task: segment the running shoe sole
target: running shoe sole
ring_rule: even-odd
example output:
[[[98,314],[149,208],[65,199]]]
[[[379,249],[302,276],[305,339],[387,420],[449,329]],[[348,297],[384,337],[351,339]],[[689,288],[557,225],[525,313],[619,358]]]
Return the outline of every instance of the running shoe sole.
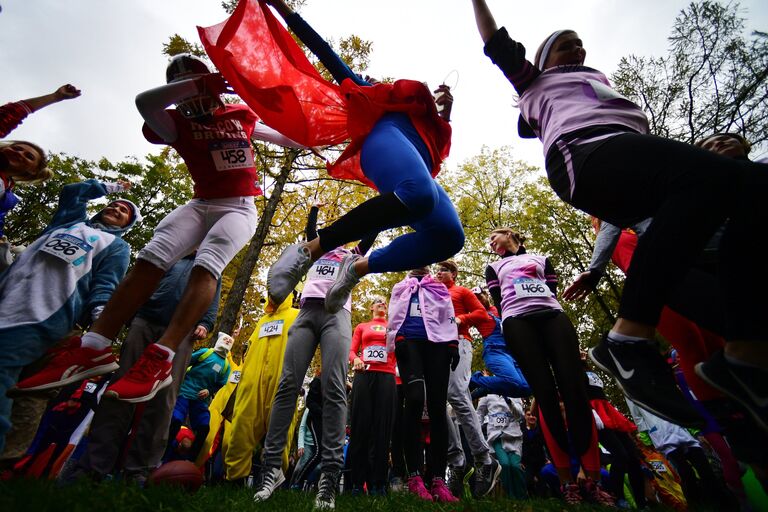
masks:
[[[339,277],[330,288],[326,294],[325,303],[325,308],[328,313],[334,314],[341,310],[349,298],[352,288],[359,283],[359,279],[353,283],[349,290],[344,290],[346,284],[351,282],[346,280],[349,273],[349,267],[360,259],[360,255],[348,254],[342,261],[339,272]]]
[[[158,384],[149,394],[142,397],[130,398],[126,399],[124,398],[120,398],[116,392],[108,390],[104,391],[104,396],[109,398],[116,399],[128,403],[140,403],[145,402],[150,400],[161,390],[168,386],[172,383],[172,376],[169,376]]]
[[[20,393],[47,390],[60,387],[92,377],[103,375],[119,369],[119,365],[116,361],[111,363],[91,368],[82,372],[78,372],[58,381],[31,387],[18,387],[12,388],[18,393]]]
[[[290,257],[292,252],[297,254],[304,244],[292,244],[285,248],[276,261],[270,268],[268,272],[267,281],[268,294],[274,305],[277,306],[281,305],[298,284],[303,276],[305,275],[312,263],[311,258],[308,257],[305,263],[296,269],[301,273],[297,276],[291,276],[292,265],[287,265],[284,260]]]

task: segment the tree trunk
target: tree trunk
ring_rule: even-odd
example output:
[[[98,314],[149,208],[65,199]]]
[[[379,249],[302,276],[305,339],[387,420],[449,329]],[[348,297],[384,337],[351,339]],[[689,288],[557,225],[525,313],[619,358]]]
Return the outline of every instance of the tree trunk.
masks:
[[[219,319],[219,325],[213,332],[219,332],[231,333],[234,328],[236,319],[240,310],[249,282],[263,246],[269,233],[271,224],[281,198],[284,188],[293,168],[293,164],[299,153],[297,150],[288,150],[283,166],[275,181],[273,189],[265,207],[254,235],[251,240],[228,295]]]

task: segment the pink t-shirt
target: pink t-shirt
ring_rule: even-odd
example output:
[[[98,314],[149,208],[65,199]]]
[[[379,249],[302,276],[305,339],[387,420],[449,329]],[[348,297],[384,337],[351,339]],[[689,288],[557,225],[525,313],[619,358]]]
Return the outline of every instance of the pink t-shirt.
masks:
[[[535,311],[545,309],[563,310],[547,284],[548,277],[545,273],[546,257],[538,255],[525,253],[504,258],[490,264],[498,276],[502,299],[502,319],[520,316]]]
[[[311,298],[317,298],[324,299],[331,287],[338,277],[341,269],[341,263],[344,257],[352,252],[343,248],[337,248],[326,253],[313,263],[307,274],[307,279],[302,292],[302,299]],[[344,305],[344,309],[351,312],[351,296]]]

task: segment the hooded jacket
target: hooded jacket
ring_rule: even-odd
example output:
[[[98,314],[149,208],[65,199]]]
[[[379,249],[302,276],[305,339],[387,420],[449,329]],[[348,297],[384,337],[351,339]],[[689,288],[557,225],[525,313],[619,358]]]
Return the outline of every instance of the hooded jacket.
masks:
[[[32,324],[38,325],[48,338],[57,340],[67,335],[76,323],[89,324],[94,309],[105,304],[126,272],[129,263],[130,247],[121,237],[141,218],[137,207],[124,199],[133,209],[132,221],[125,227],[113,228],[100,223],[101,211],[88,220],[86,207],[89,201],[123,189],[119,185],[91,180],[67,185],[62,188],[58,208],[52,221],[39,238],[28,247],[0,277],[0,338],[5,330]]]

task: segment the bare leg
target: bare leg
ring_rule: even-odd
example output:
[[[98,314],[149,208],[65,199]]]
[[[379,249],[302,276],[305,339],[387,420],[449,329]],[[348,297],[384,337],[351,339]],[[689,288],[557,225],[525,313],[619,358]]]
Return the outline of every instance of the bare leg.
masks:
[[[618,318],[613,327],[614,331],[620,334],[647,339],[653,339],[655,334],[655,326],[652,326],[629,320],[622,318]]]
[[[115,339],[123,325],[127,323],[141,306],[150,298],[164,275],[165,271],[145,260],[138,259],[129,274],[122,280],[106,305],[104,310],[97,320],[93,324],[91,331],[113,340]]]
[[[194,266],[191,273],[183,295],[173,314],[170,323],[158,343],[175,351],[182,341],[195,327],[210,305],[215,296],[217,285],[217,279],[207,270],[199,266]]]

